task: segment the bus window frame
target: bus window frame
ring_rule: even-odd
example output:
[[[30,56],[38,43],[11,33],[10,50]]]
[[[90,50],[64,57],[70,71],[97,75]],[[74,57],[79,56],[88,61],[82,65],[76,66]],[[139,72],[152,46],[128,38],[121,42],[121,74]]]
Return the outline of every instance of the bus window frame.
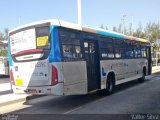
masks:
[[[46,23],[44,23],[35,25],[29,26],[22,28],[10,33],[9,36],[10,36],[19,32],[31,29],[35,29],[35,36],[36,48],[34,49],[39,49],[41,48],[37,48],[37,37],[36,28],[39,27],[48,26],[49,27],[49,31],[48,40],[49,38],[48,42],[50,42],[50,47],[46,49],[42,48],[42,49],[44,53],[44,54],[41,58],[29,60],[22,60],[20,61],[16,60],[16,56],[17,57],[20,55],[15,55],[18,53],[14,54],[11,54],[11,48],[10,50],[10,51],[9,51],[13,59],[13,61],[18,63],[19,62],[26,62],[40,60],[47,59],[47,58],[49,55],[49,51],[50,51],[52,46],[51,41],[52,38],[51,37],[50,23],[48,22]],[[36,51],[35,53],[31,53],[33,54],[37,54]],[[11,46],[9,42],[10,48]]]
[[[70,29],[62,27],[59,27],[58,30],[59,41],[59,45],[61,53],[61,58],[63,62],[67,62],[80,61],[84,61],[84,57],[83,50],[82,46],[81,33],[80,31]],[[78,35],[79,44],[68,43],[66,44],[67,43],[62,43],[62,40],[61,33],[59,33],[63,31],[67,31],[69,33],[74,33]],[[67,47],[67,45],[72,47],[72,58],[69,60],[68,61],[65,57],[64,59],[63,46],[64,45],[66,45]],[[74,48],[78,46],[79,46],[81,55],[81,56],[82,57],[77,59],[73,57],[73,52],[74,54],[73,50],[73,46]]]

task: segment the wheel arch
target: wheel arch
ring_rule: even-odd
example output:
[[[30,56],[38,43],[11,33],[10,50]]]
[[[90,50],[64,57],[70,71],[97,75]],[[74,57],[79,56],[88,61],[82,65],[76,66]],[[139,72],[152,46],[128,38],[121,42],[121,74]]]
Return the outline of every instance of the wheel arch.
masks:
[[[146,77],[147,73],[147,67],[145,66],[143,66],[143,71],[142,71],[145,75]]]
[[[107,74],[106,83],[109,77],[112,77],[112,79],[114,83],[115,86],[116,77],[114,71],[111,71]]]

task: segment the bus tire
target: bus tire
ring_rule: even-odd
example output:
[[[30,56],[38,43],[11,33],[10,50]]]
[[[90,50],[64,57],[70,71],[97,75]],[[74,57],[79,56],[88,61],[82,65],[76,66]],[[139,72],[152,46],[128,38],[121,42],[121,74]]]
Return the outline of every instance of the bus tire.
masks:
[[[107,78],[106,84],[106,88],[105,91],[106,95],[111,95],[114,91],[115,85],[115,81],[114,77],[115,79],[114,75],[109,75]]]
[[[145,80],[146,72],[146,68],[143,68],[143,73],[142,77],[138,79],[139,84],[140,83],[143,83]]]

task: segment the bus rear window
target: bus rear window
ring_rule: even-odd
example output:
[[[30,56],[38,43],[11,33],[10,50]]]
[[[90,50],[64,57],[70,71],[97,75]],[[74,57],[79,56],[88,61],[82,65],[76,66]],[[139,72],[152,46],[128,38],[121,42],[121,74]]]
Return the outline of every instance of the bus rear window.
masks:
[[[50,27],[48,26],[39,26],[41,27],[36,27],[36,45],[38,49],[49,49],[50,47],[50,38],[49,40],[50,34]]]
[[[43,24],[41,25],[33,26],[21,29],[14,32],[10,34],[10,42],[11,54],[15,54],[20,52],[28,50],[41,49],[49,49],[50,47],[50,25],[48,24]]]
[[[35,37],[36,39],[35,32],[35,28],[29,28],[31,29],[27,29],[19,31],[11,35],[10,36],[10,42],[11,54],[15,54],[19,52],[32,49],[36,49],[36,45],[35,41],[36,43]]]

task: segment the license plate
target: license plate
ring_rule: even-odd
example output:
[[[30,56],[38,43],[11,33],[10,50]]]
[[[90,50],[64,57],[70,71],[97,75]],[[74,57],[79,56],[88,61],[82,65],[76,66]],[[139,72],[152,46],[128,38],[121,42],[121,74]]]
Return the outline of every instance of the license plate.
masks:
[[[23,86],[23,79],[19,78],[17,78],[16,81],[16,85],[19,86]]]
[[[35,89],[28,89],[28,93],[33,93],[31,94],[37,93],[37,90]]]

